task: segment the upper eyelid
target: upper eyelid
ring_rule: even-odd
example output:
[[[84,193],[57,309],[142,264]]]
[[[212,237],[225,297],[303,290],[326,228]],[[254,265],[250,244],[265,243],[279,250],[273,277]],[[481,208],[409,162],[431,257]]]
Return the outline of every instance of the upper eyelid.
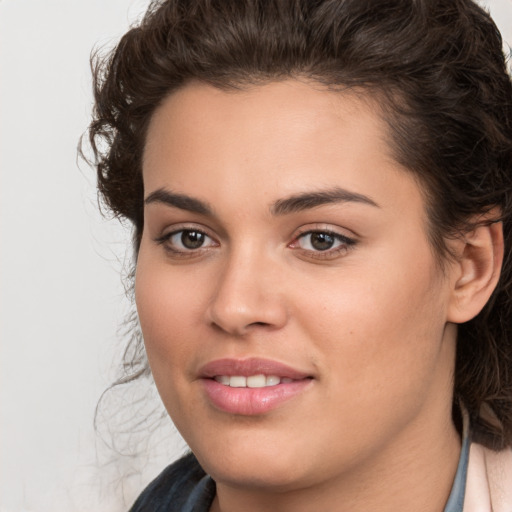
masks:
[[[300,237],[313,233],[326,233],[339,238],[355,242],[359,239],[359,235],[351,230],[338,226],[334,226],[327,223],[322,223],[318,222],[305,225],[295,229],[293,234],[287,237],[290,241],[286,244],[291,244]],[[175,234],[182,231],[197,231],[202,233],[218,243],[223,239],[230,238],[220,234],[208,227],[200,223],[192,222],[178,222],[178,223],[170,225],[161,230],[161,234],[152,238],[157,241],[166,239]]]
[[[167,227],[161,230],[162,234],[158,237],[167,237],[182,231],[197,231],[202,233],[212,238],[216,237],[212,234],[212,230],[200,224],[190,223],[184,222],[186,223],[178,223]]]
[[[316,224],[304,226],[298,229],[294,235],[292,240],[295,240],[301,236],[308,234],[315,233],[327,233],[331,235],[336,236],[350,240],[356,240],[360,238],[358,234],[353,231],[346,228],[336,227],[332,227],[332,225],[318,223]]]
[[[214,244],[219,244],[216,238],[211,235],[203,229],[192,227],[180,227],[168,231],[164,231],[162,234],[155,237],[153,239],[157,244],[162,245],[170,244],[171,238],[177,234],[184,231],[193,231],[200,232],[208,238],[213,241]],[[192,252],[199,251],[202,249],[206,249],[212,246],[202,246],[196,249],[190,249],[185,252]],[[178,251],[181,252],[181,250]]]
[[[182,220],[173,220],[160,224],[161,228],[155,223],[154,228],[154,232],[157,231],[162,234],[158,237],[166,236],[170,233],[185,230],[196,230],[201,232],[217,241],[228,239],[228,234],[222,225],[218,225],[215,223],[209,223],[205,224],[202,220],[197,220],[193,219],[189,220],[184,219]]]
[[[315,228],[313,229],[307,229],[298,233],[295,238],[309,234],[320,233],[325,233],[330,235],[337,236],[344,238],[351,238],[351,237],[343,233],[341,233],[335,230],[329,229],[321,229]]]
[[[300,239],[308,235],[311,235],[317,233],[322,233],[327,234],[332,237],[343,243],[347,246],[352,246],[358,243],[356,239],[343,234],[332,231],[324,230],[309,230],[295,236],[290,245],[296,243]]]

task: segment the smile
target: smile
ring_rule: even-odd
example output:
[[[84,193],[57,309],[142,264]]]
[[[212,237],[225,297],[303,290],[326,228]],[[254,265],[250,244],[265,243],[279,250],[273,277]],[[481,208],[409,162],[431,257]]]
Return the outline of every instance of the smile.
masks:
[[[276,361],[255,358],[253,359],[222,359],[213,361],[205,365],[201,370],[199,375],[207,402],[217,410],[227,413],[238,415],[249,416],[265,414],[284,405],[296,397],[301,395],[310,388],[315,379],[307,373]]]
[[[293,379],[285,377],[281,378],[279,376],[259,374],[257,375],[245,376],[237,375],[231,376],[225,375],[215,376],[214,379],[218,383],[235,388],[259,388],[275,386],[281,383],[289,383],[293,381]]]

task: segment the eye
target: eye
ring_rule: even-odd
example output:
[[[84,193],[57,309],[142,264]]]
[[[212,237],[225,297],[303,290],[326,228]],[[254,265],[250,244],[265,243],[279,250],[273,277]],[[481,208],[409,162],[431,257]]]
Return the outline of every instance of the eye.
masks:
[[[298,238],[298,243],[299,247],[307,250],[324,251],[331,249],[336,246],[342,243],[336,236],[330,233],[324,232],[310,232],[312,233],[307,233]]]
[[[156,240],[160,244],[164,245],[167,250],[176,253],[185,253],[216,246],[218,245],[212,238],[203,232],[197,229],[182,229],[164,235]]]
[[[307,252],[316,257],[328,258],[337,256],[348,251],[350,247],[356,244],[356,241],[343,235],[331,231],[321,230],[311,230],[299,235],[290,246],[290,247]]]
[[[199,231],[191,230],[183,230],[173,234],[169,239],[169,242],[175,246],[181,249],[186,249],[191,250],[198,249],[202,247],[208,237],[203,233]]]

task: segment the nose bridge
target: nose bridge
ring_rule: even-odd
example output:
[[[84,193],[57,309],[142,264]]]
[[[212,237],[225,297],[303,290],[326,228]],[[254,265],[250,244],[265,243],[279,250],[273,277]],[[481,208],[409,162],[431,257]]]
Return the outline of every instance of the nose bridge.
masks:
[[[276,329],[283,326],[286,321],[287,315],[284,298],[280,290],[280,283],[277,277],[278,271],[277,264],[263,248],[253,243],[246,243],[240,246],[233,247],[226,256],[222,269],[217,278],[217,285],[209,307],[209,320],[223,330],[231,334],[242,335],[252,328],[259,326]]]

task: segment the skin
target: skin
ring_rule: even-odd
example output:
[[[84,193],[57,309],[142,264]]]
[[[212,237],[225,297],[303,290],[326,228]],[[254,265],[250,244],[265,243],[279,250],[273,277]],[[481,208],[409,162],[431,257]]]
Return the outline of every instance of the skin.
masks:
[[[457,321],[465,321],[486,302],[486,291],[475,304],[478,278],[489,283],[496,273],[476,261],[478,248],[467,251],[468,242],[452,242],[460,258],[441,267],[428,241],[424,199],[417,180],[394,160],[387,138],[387,128],[371,99],[327,91],[311,83],[290,80],[232,92],[194,83],[172,94],[158,109],[150,122],[143,166],[145,197],[162,190],[195,198],[210,206],[211,212],[194,212],[156,200],[148,201],[136,275],[136,301],[150,364],[159,393],[172,419],[202,465],[218,484],[213,511],[327,511],[408,510],[441,512],[451,489],[460,451],[460,439],[451,419],[452,389]],[[314,377],[305,391],[270,412],[255,416],[230,414],[217,409],[207,397],[197,373],[206,362],[223,358],[262,357],[285,363]],[[341,188],[371,200],[334,201],[297,211],[275,212],[277,202],[301,194]],[[353,241],[350,245],[337,238],[333,249],[318,251],[311,244],[310,230],[330,232]],[[170,234],[186,229],[205,232],[204,245],[191,250],[180,245],[181,233],[171,239]],[[476,234],[483,248],[494,247],[487,230]],[[499,264],[499,259],[484,250],[486,260]]]

